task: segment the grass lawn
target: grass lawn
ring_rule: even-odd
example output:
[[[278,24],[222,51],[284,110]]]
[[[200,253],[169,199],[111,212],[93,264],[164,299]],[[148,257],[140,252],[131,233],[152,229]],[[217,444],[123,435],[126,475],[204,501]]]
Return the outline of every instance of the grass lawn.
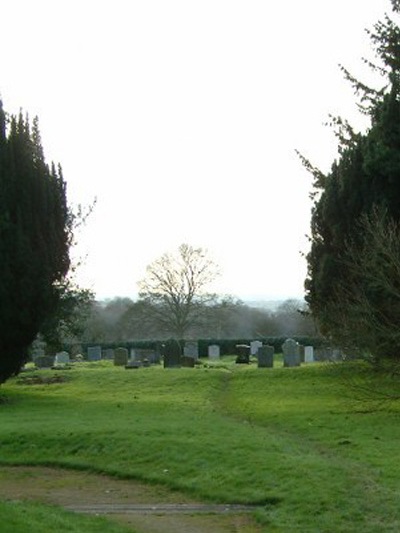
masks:
[[[66,381],[52,384],[29,384],[30,373],[4,383],[0,390],[0,464],[54,465],[95,471],[162,484],[214,502],[247,503],[257,505],[256,515],[267,531],[336,532],[400,531],[399,474],[400,410],[395,403],[379,410],[370,402],[360,404],[351,399],[347,377],[348,372],[361,383],[366,378],[356,366],[344,370],[323,365],[312,365],[291,369],[258,369],[254,366],[235,365],[230,358],[221,364],[193,369],[166,369],[155,367],[126,371],[107,362],[76,365],[72,370],[56,372]],[[0,518],[14,511],[8,501],[0,509]],[[47,377],[55,375],[55,371],[39,371],[32,375]],[[32,513],[40,516],[41,508],[33,506]],[[97,531],[95,523],[83,531]]]

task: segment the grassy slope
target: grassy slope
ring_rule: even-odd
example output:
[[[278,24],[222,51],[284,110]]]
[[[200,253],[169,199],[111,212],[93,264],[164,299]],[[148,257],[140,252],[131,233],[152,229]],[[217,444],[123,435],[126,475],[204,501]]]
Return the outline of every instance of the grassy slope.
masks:
[[[64,532],[73,533],[115,533],[132,533],[132,528],[129,529],[110,522],[100,517],[90,517],[79,515],[65,511],[57,507],[26,502],[0,502],[1,533],[40,533],[55,532],[60,533]]]
[[[397,504],[399,485],[398,445],[400,434],[398,411],[360,413],[346,398],[345,383],[338,373],[333,373],[323,366],[272,370],[230,366],[226,368],[166,370],[155,368],[128,371],[100,364],[64,372],[69,381],[61,384],[26,386],[10,380],[2,389],[7,401],[0,406],[0,459],[3,463],[54,464],[95,470],[162,483],[212,500],[262,504],[263,508],[258,514],[270,531],[375,531],[400,531],[400,511]]]

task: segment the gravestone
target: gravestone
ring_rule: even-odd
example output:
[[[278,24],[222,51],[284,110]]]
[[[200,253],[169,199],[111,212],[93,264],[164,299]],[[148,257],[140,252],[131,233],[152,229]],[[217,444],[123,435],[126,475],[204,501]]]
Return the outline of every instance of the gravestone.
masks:
[[[196,367],[195,366],[195,358],[191,356],[187,356],[183,355],[181,358],[181,363],[183,367],[192,368]]]
[[[125,369],[137,369],[143,366],[142,363],[143,362],[132,360],[130,359],[125,366]]]
[[[218,361],[220,358],[220,346],[218,345],[209,345],[208,348],[208,356],[209,360],[214,361]]]
[[[134,353],[134,357],[133,360],[138,361],[145,363],[147,362],[150,364],[159,364],[160,362],[160,353],[156,351],[153,349],[148,349],[136,348]]]
[[[164,368],[180,368],[181,366],[181,355],[178,353],[166,353],[164,356],[163,360],[164,364]]]
[[[116,349],[115,348],[114,357],[114,365],[117,366],[123,366],[127,365],[128,359],[128,351],[126,348],[120,347]]]
[[[44,356],[39,356],[35,358],[34,363],[36,367],[40,369],[45,368],[51,368],[54,364],[54,357],[52,356],[42,355]]]
[[[191,357],[195,359],[198,359],[199,355],[198,343],[196,342],[186,342],[184,346],[184,351],[183,355],[187,357]]]
[[[283,363],[284,367],[295,367],[300,366],[300,353],[299,344],[295,340],[291,339],[287,339],[282,345],[283,357]]]
[[[70,360],[70,358],[68,352],[63,351],[61,352],[60,352],[55,355],[55,359],[54,361],[56,365],[69,364]]]
[[[258,348],[257,356],[258,360],[258,368],[273,368],[274,358],[274,347],[272,346],[266,345]]]
[[[87,348],[87,360],[90,361],[97,361],[101,360],[102,355],[102,351],[101,346],[93,346]]]
[[[250,345],[239,344],[235,346],[236,350],[236,361],[235,359],[236,364],[249,364],[250,360]]]
[[[254,356],[257,355],[258,351],[259,348],[262,347],[262,342],[258,340],[256,340],[250,342],[250,355]]]
[[[114,358],[114,349],[110,348],[106,349],[105,348],[102,352],[102,359],[107,360],[113,360]]]
[[[181,348],[179,343],[175,340],[170,340],[165,342],[163,346],[163,364],[164,368],[181,368]]]
[[[314,362],[314,350],[313,346],[305,346],[304,353],[305,351],[304,362],[306,363],[310,363]]]

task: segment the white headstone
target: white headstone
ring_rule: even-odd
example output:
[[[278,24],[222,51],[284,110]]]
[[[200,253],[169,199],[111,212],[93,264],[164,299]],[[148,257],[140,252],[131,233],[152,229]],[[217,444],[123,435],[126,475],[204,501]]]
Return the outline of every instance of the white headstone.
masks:
[[[210,360],[219,360],[220,358],[220,346],[218,345],[209,345],[208,348],[208,356]]]
[[[306,363],[310,363],[314,362],[314,350],[313,346],[305,346],[304,353],[304,362]]]
[[[262,342],[257,340],[255,341],[251,341],[250,346],[250,355],[257,355],[258,351],[258,348],[262,347]]]

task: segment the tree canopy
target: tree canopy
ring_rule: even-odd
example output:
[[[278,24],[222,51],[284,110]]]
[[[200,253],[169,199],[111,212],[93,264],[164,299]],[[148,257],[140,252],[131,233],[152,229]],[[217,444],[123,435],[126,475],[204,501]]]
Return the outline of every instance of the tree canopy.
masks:
[[[311,223],[311,249],[307,257],[308,275],[305,282],[306,300],[323,333],[340,340],[344,323],[356,325],[354,314],[360,312],[360,308],[354,305],[355,288],[359,296],[361,291],[383,322],[391,306],[381,306],[388,296],[383,289],[377,290],[360,270],[355,251],[365,250],[366,242],[377,244],[376,237],[366,240],[366,235],[371,229],[371,222],[374,212],[385,213],[385,221],[380,218],[380,222],[388,225],[400,220],[400,29],[394,18],[399,10],[399,1],[392,1],[393,16],[385,15],[384,20],[376,23],[369,34],[377,62],[365,61],[382,81],[378,88],[371,88],[355,79],[346,69],[342,68],[345,76],[352,84],[359,99],[358,105],[360,110],[370,118],[370,125],[365,133],[355,132],[348,122],[339,117],[334,117],[333,122],[339,142],[339,157],[334,163],[329,173],[325,175],[303,158],[303,163],[314,176],[313,204]],[[365,349],[378,350],[379,342],[376,338]],[[375,254],[374,269],[382,268],[379,254]],[[381,225],[379,238],[384,238],[385,230]],[[400,341],[396,349],[400,356]]]
[[[70,267],[69,249],[72,241],[72,216],[67,204],[66,186],[60,166],[48,165],[44,158],[37,117],[32,122],[20,112],[19,116],[7,116],[0,100],[0,332],[0,383],[18,372],[28,358],[28,348],[45,322],[56,310],[61,298],[62,286]]]
[[[202,248],[195,248],[187,244],[181,244],[175,253],[166,253],[149,265],[146,270],[146,277],[139,282],[140,298],[145,302],[149,303],[148,309],[161,330],[166,329],[172,332],[176,339],[183,339],[189,328],[199,321],[207,305],[215,301],[217,295],[210,293],[206,290],[211,282],[218,276],[218,267]]]

